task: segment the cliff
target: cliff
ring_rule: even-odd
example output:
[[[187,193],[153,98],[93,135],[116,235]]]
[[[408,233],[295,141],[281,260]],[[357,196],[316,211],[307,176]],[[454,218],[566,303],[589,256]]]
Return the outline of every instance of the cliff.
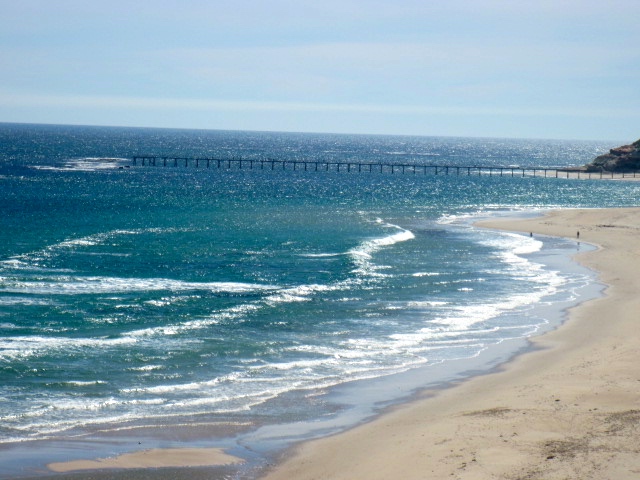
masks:
[[[632,144],[613,148],[606,154],[598,156],[591,162],[585,166],[587,171],[594,172],[598,172],[602,171],[613,172],[640,171],[640,139]]]

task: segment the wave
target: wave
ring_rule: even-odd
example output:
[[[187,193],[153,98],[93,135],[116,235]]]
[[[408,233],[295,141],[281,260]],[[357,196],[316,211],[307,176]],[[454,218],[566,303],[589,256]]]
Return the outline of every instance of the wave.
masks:
[[[116,423],[137,418],[154,418],[173,415],[183,415],[185,411],[222,413],[245,411],[291,390],[313,390],[325,388],[351,380],[373,378],[388,375],[429,363],[428,352],[446,346],[459,349],[462,355],[472,356],[487,345],[480,337],[484,334],[494,334],[496,329],[488,329],[471,334],[467,331],[447,331],[434,329],[407,335],[392,335],[380,338],[345,339],[333,345],[294,345],[286,349],[284,354],[294,354],[290,358],[252,365],[228,374],[203,380],[167,383],[145,386],[120,388],[108,397],[97,399],[52,395],[47,398],[47,405],[14,415],[5,415],[0,420],[8,426],[19,429],[21,439],[27,434],[41,437],[78,426],[109,422]],[[101,382],[67,380],[70,388],[88,388]],[[136,368],[141,372],[163,369],[158,364]],[[431,341],[425,347],[425,340]],[[389,356],[396,358],[389,362]]]
[[[14,306],[18,305],[29,306],[53,306],[57,303],[49,299],[42,298],[24,297],[18,297],[0,296],[0,306]],[[0,279],[0,285],[2,285],[4,280],[1,276]]]
[[[65,160],[56,165],[33,165],[29,168],[46,171],[77,171],[88,172],[128,168],[130,160],[126,158],[108,157],[82,157]]]
[[[480,244],[495,248],[505,252],[509,255],[503,258],[509,262],[514,261],[520,264],[524,260],[519,256],[539,252],[543,246],[543,242],[535,238],[516,233],[504,232],[500,233],[487,238],[482,238],[479,242]]]
[[[375,265],[371,260],[376,252],[386,247],[402,242],[411,240],[416,237],[411,231],[390,223],[386,223],[379,218],[375,222],[386,228],[393,229],[397,231],[390,235],[370,239],[363,242],[348,252],[352,260],[356,266],[355,273],[368,277],[378,277],[385,276],[377,271],[385,267]]]
[[[175,324],[165,325],[130,331],[123,335],[136,339],[142,337],[173,336],[187,333],[198,330],[205,329],[213,325],[236,320],[246,317],[247,314],[260,308],[258,304],[242,304],[210,314],[209,316]]]
[[[266,307],[274,308],[282,304],[310,301],[316,293],[344,290],[350,288],[350,282],[339,282],[334,284],[326,285],[317,284],[296,286],[285,288],[276,287],[263,289],[269,292],[266,296],[249,303],[242,303],[213,313],[206,317],[170,325],[166,325],[131,331],[127,335],[134,337],[169,336],[182,334],[191,331],[209,328],[210,326],[226,322],[236,321],[245,318],[248,314],[256,312]]]
[[[181,233],[193,231],[193,229],[172,227],[168,228],[150,227],[151,228],[131,229],[117,229],[74,238],[65,239],[65,240],[48,245],[38,250],[14,256],[5,260],[0,260],[0,266],[5,269],[14,270],[33,270],[38,271],[43,269],[40,262],[62,253],[83,251],[89,247],[101,245],[113,240],[118,237],[148,234],[160,235],[159,234]],[[65,271],[62,269],[58,269],[53,271]],[[118,256],[123,254],[114,253]]]
[[[46,386],[55,386],[57,385],[65,387],[67,386],[72,387],[90,387],[98,385],[105,385],[109,383],[109,382],[101,380],[92,380],[84,381],[76,380],[78,381],[71,380],[67,380],[69,381],[65,381],[54,383],[50,383]]]
[[[295,286],[290,288],[282,289],[266,297],[264,300],[269,305],[273,306],[279,303],[285,303],[309,301],[314,293],[341,290],[347,287],[346,283],[342,282],[328,285],[316,284]]]
[[[162,278],[132,278],[89,276],[50,276],[31,280],[17,279],[6,277],[0,279],[0,292],[37,294],[42,295],[74,295],[119,293],[149,291],[167,291],[178,292],[203,290],[215,293],[247,293],[277,289],[277,286],[236,282],[191,282]]]
[[[12,361],[10,360],[24,359],[44,355],[54,351],[69,353],[78,351],[86,348],[93,349],[99,349],[110,348],[115,346],[130,345],[135,343],[135,339],[131,338],[85,338],[42,336],[22,336],[24,337],[0,338],[0,359]]]

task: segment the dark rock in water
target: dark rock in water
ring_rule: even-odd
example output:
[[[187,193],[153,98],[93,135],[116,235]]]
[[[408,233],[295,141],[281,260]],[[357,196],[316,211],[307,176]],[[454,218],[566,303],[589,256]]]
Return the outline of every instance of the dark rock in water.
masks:
[[[598,172],[602,171],[613,172],[618,172],[635,171],[640,170],[640,139],[632,144],[626,145],[611,149],[609,153],[597,157],[590,163],[585,166],[587,171],[592,172]]]

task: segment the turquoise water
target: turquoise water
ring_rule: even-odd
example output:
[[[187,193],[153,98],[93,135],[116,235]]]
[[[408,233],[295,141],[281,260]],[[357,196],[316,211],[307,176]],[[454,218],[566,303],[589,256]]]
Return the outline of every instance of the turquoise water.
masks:
[[[427,367],[423,384],[429,384],[428,368],[474,358],[509,339],[525,338],[542,330],[552,322],[533,308],[551,300],[563,303],[594,278],[583,271],[557,268],[542,261],[545,250],[542,239],[474,229],[468,223],[475,218],[499,213],[539,211],[553,207],[636,206],[640,184],[625,182],[511,177],[401,175],[275,170],[168,168],[132,166],[129,158],[135,154],[230,158],[393,162],[414,164],[560,166],[583,164],[612,146],[603,142],[330,135],[18,125],[0,124],[0,389],[0,444],[72,437],[101,429],[203,418],[247,425],[264,425],[329,416],[342,407],[314,400],[319,393],[354,380],[375,379]],[[294,394],[307,401],[286,402]]]

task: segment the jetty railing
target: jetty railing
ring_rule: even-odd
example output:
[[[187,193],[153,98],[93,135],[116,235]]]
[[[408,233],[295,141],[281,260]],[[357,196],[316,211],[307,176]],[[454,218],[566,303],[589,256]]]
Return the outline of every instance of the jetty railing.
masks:
[[[133,166],[168,167],[187,167],[209,169],[242,169],[310,171],[317,172],[343,172],[403,174],[428,175],[477,175],[521,177],[531,176],[535,177],[570,178],[609,178],[625,178],[625,174],[606,172],[588,172],[580,168],[527,166],[453,165],[419,164],[350,161],[344,162],[328,160],[295,160],[273,159],[214,158],[142,155],[136,155],[131,158]],[[628,172],[627,178],[636,176],[636,172]]]

